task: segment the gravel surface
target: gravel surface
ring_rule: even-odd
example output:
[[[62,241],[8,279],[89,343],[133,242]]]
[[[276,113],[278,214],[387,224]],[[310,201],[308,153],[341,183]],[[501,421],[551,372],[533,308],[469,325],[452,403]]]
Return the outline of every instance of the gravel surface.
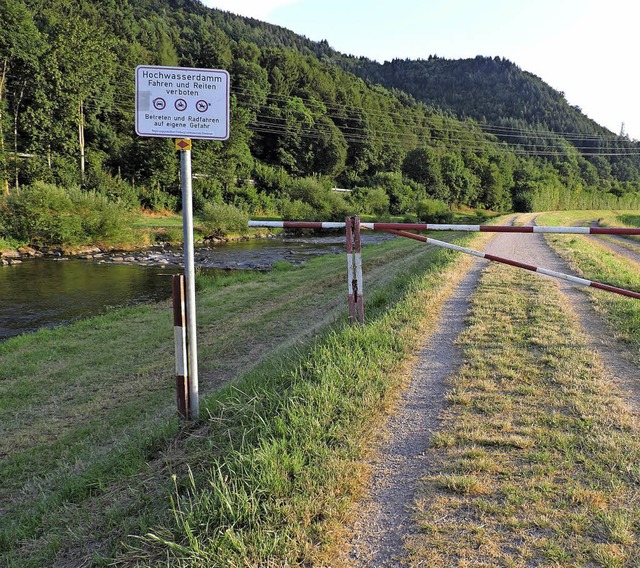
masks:
[[[468,305],[468,298],[472,293],[487,261],[478,259],[444,305],[438,327],[422,348],[409,385],[396,411],[388,421],[383,442],[372,465],[373,477],[368,500],[359,504],[345,566],[375,568],[396,567],[402,564],[404,539],[418,530],[412,521],[414,498],[419,480],[428,474],[430,464],[425,454],[433,432],[437,430],[447,388],[445,379],[461,365],[461,354],[455,345],[455,340],[464,328]],[[583,287],[554,279],[570,301],[573,310],[588,339],[588,346],[599,354],[611,380],[620,386],[628,396],[628,403],[637,411],[640,407],[640,374],[631,354],[614,340],[610,329],[593,307]],[[546,244],[541,234],[495,234],[483,251],[563,273],[573,273],[567,264]],[[619,246],[615,251],[632,258],[630,251]],[[535,222],[535,216],[524,217],[530,223]],[[504,270],[516,270],[505,266]]]
[[[622,236],[612,235],[605,236],[597,236],[601,243],[615,252],[624,256],[632,260],[637,263],[640,263],[640,243],[631,239],[626,238]]]
[[[438,417],[442,407],[446,390],[445,379],[461,365],[461,354],[453,343],[463,329],[468,307],[468,299],[473,291],[482,267],[480,262],[476,262],[445,303],[443,310],[447,320],[440,322],[437,329],[420,351],[411,381],[398,406],[396,413],[391,416],[387,424],[387,436],[373,464],[373,472],[371,499],[361,505],[354,528],[355,535],[347,564],[354,567],[396,567],[403,552],[403,538],[413,532],[412,509],[417,484],[430,466],[424,452],[428,449],[431,433],[438,429],[439,421]]]

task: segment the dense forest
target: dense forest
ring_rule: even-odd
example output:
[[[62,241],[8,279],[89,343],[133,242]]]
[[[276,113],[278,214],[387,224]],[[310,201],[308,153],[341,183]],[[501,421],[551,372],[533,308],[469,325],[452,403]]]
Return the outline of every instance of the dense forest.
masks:
[[[500,57],[450,61],[435,57],[418,61],[395,61],[382,65],[364,58],[338,54],[324,41],[316,43],[282,28],[205,7],[195,0],[0,0],[0,162],[5,228],[8,232],[7,208],[17,194],[38,186],[41,200],[46,188],[91,194],[125,208],[180,209],[179,162],[171,140],[137,137],[134,131],[134,69],[139,64],[226,69],[231,77],[231,135],[228,141],[194,141],[194,206],[201,211],[207,203],[227,203],[251,214],[281,215],[290,218],[338,218],[350,212],[380,215],[429,215],[435,203],[500,211],[592,207],[636,207],[640,201],[640,144],[618,137],[594,123],[541,80]],[[352,190],[349,194],[330,191],[336,186]]]

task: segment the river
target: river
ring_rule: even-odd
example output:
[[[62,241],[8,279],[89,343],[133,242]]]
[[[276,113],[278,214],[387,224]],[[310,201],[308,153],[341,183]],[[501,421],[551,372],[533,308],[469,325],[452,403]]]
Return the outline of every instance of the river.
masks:
[[[181,272],[181,251],[159,246],[132,257],[128,255],[107,255],[89,260],[76,258],[51,258],[23,259],[23,263],[0,268],[0,341],[19,334],[67,323],[82,318],[103,313],[109,308],[166,299],[171,293],[170,275]],[[345,252],[344,236],[305,237],[257,239],[208,247],[197,247],[195,252],[196,266],[204,272],[237,269],[269,270],[274,262],[281,261],[299,265],[315,255]],[[363,245],[376,244],[388,239],[389,235],[376,233],[363,235]]]

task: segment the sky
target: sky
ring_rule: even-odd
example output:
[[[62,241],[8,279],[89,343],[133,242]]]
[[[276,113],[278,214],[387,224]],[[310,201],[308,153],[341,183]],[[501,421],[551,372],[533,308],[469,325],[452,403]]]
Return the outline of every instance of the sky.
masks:
[[[640,21],[640,3],[633,0],[202,0],[206,5],[282,26],[315,41],[325,40],[338,51],[383,62],[397,58],[424,59],[431,55],[454,59],[473,57],[477,55],[505,57],[524,70],[536,75],[555,89],[563,92],[569,104],[579,107],[590,118],[619,135],[624,122],[624,131],[632,139],[640,140],[640,46],[637,40]]]

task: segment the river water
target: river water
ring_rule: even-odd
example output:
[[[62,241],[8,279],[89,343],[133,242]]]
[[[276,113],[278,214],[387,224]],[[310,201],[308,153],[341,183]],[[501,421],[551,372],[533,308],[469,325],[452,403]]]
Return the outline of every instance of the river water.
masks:
[[[134,261],[126,255],[110,255],[90,260],[71,258],[54,259],[50,258],[26,259],[20,264],[0,268],[0,341],[16,335],[45,327],[51,327],[105,312],[110,307],[122,306],[166,299],[171,295],[171,275],[182,271],[180,264],[182,260],[181,251],[164,248],[148,250]],[[237,269],[269,270],[274,262],[281,261],[299,265],[315,255],[345,252],[345,236],[322,236],[318,237],[292,237],[273,239],[257,239],[208,247],[198,247],[195,252],[196,266],[204,272]],[[388,235],[376,233],[363,235],[363,245],[376,244],[388,239]]]

